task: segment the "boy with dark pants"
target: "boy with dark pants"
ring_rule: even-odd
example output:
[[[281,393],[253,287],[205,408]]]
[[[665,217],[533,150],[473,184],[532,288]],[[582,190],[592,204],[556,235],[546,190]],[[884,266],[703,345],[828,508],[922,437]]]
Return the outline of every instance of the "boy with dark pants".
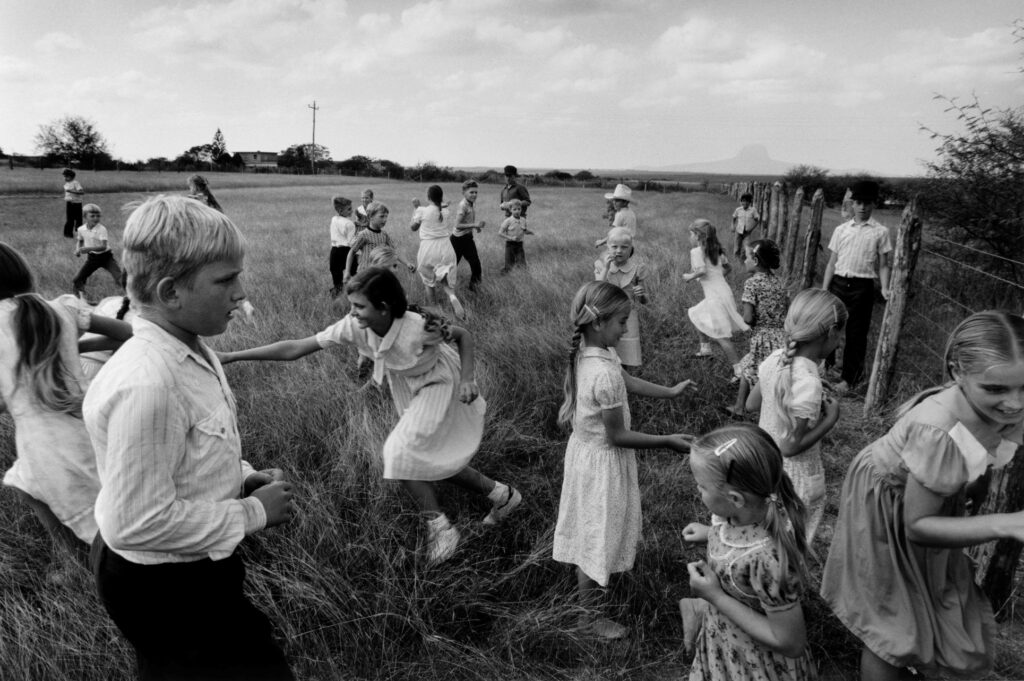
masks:
[[[734,237],[734,254],[738,261],[742,262],[745,258],[744,249],[744,242],[757,227],[760,219],[758,212],[752,207],[753,197],[751,193],[744,193],[740,198],[741,205],[735,209],[732,218]]]
[[[121,632],[134,647],[141,679],[293,680],[283,653],[273,638],[269,620],[243,593],[245,568],[235,549],[247,534],[291,521],[292,489],[279,469],[256,470],[242,459],[235,402],[217,356],[199,337],[221,334],[246,297],[239,280],[244,257],[241,233],[222,213],[182,196],[158,196],[143,203],[129,218],[124,235],[124,258],[130,294],[139,314],[133,321],[134,336],[118,350],[92,383],[83,406],[83,416],[94,447],[101,486],[95,509],[99,532],[93,546],[93,566],[101,602]]]
[[[86,261],[72,282],[76,296],[82,297],[85,293],[85,285],[89,277],[98,269],[105,269],[110,273],[118,287],[123,287],[122,276],[122,271],[114,256],[109,244],[108,232],[100,222],[102,213],[96,204],[88,204],[82,208],[86,223],[77,228],[77,238],[74,256],[78,257],[83,253],[87,254]]]
[[[63,189],[66,209],[66,219],[63,230],[65,238],[74,239],[77,228],[83,224],[83,204],[84,190],[79,182],[75,179],[76,175],[74,170],[67,168],[61,173],[64,179]]]
[[[468,287],[470,291],[475,291],[482,279],[482,270],[473,235],[474,230],[478,232],[484,228],[486,222],[481,219],[478,223],[475,217],[475,204],[478,194],[478,183],[473,180],[467,180],[462,185],[463,198],[460,202],[457,211],[454,232],[450,238],[458,262],[465,258],[471,267],[471,279]]]
[[[874,302],[874,279],[877,268],[883,298],[888,299],[890,270],[889,255],[892,249],[888,229],[870,217],[880,194],[878,184],[871,181],[859,181],[852,188],[853,219],[838,226],[833,233],[829,243],[830,257],[824,274],[823,287],[844,301],[849,314],[846,326],[841,380],[834,388],[839,393],[846,392],[860,381],[863,375],[867,344]],[[825,360],[828,367],[835,365],[835,351]]]

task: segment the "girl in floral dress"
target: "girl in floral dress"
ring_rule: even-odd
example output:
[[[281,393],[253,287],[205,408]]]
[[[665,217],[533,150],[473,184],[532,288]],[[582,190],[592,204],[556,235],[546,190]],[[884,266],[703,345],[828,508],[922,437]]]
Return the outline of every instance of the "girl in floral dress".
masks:
[[[712,514],[711,526],[692,522],[683,529],[684,541],[707,543],[707,559],[688,564],[691,590],[699,597],[680,600],[686,648],[696,652],[689,679],[693,681],[803,681],[817,679],[817,672],[806,645],[805,623],[801,603],[807,577],[803,536],[804,508],[782,468],[782,456],[769,435],[752,424],[734,424],[710,432],[693,443],[689,463],[704,504]]]
[[[746,414],[745,403],[751,388],[757,384],[757,373],[760,363],[772,352],[784,346],[785,338],[783,326],[789,303],[788,295],[782,282],[772,272],[780,266],[780,250],[775,241],[764,239],[744,245],[745,265],[748,271],[752,273],[745,283],[741,299],[743,320],[754,329],[749,341],[748,353],[740,360],[739,387],[735,404],[726,410],[734,417],[742,417]]]

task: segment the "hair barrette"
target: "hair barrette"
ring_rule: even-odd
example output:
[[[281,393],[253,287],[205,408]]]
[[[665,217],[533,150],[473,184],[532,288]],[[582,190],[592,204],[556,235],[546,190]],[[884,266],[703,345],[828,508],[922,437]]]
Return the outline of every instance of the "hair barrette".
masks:
[[[588,304],[584,304],[583,307],[584,311],[585,311],[595,319],[599,318],[599,310],[595,307]]]
[[[713,452],[716,457],[720,457],[734,445],[738,442],[736,438],[732,438],[723,443],[714,449]]]

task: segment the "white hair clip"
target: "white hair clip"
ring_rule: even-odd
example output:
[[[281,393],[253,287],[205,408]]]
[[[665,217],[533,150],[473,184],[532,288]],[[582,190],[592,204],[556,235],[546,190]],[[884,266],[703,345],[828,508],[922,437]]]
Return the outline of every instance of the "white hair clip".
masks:
[[[723,443],[714,449],[713,452],[715,456],[720,457],[734,445],[738,442],[736,438],[733,438]]]

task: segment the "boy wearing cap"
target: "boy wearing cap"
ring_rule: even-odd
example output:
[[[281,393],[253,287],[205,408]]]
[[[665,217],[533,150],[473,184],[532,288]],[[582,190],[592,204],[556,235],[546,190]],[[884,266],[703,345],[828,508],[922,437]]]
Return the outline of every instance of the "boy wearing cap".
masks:
[[[856,384],[862,377],[874,301],[874,278],[877,270],[881,285],[882,298],[887,299],[889,294],[889,254],[892,250],[888,228],[871,218],[879,193],[879,185],[872,181],[859,181],[851,189],[853,218],[837,227],[833,233],[829,243],[830,257],[824,275],[822,287],[840,298],[846,306],[849,314],[846,326],[841,382],[835,386],[836,392],[844,392]],[[835,365],[835,352],[825,360],[828,367]]]
[[[760,217],[756,209],[752,207],[753,197],[751,193],[744,193],[740,198],[741,205],[735,209],[732,218],[735,241],[734,255],[741,263],[744,258],[744,242],[747,237],[757,227]]]
[[[513,199],[519,199],[522,211],[522,217],[526,217],[528,208],[531,203],[530,195],[526,187],[517,183],[516,178],[518,174],[517,168],[511,164],[504,167],[504,174],[506,178],[506,185],[502,190],[500,196],[500,207],[504,212],[506,217],[512,216],[507,204]]]
[[[637,237],[637,218],[630,206],[632,200],[631,195],[631,190],[626,184],[618,184],[613,192],[604,195],[605,199],[611,202],[615,212],[611,224],[611,229],[621,228],[627,231],[632,239]],[[595,247],[603,246],[608,240],[607,236],[595,242]]]

